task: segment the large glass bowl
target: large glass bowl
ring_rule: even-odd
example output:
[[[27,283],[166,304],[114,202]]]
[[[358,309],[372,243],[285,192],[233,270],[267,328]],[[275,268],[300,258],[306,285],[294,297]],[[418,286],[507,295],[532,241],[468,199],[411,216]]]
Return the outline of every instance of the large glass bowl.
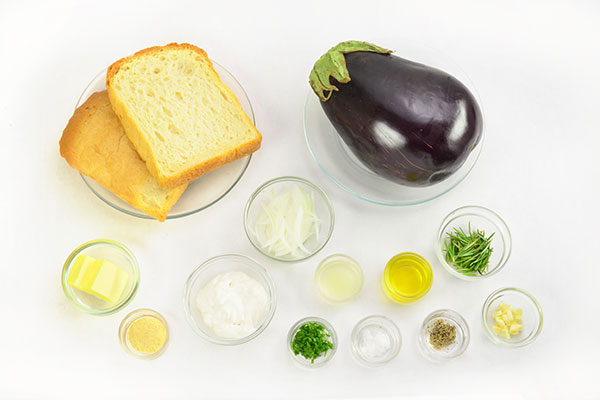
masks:
[[[246,170],[251,158],[251,154],[201,176],[190,183],[184,193],[170,211],[166,219],[173,219],[187,216],[207,208],[222,199],[239,181]],[[153,219],[138,209],[130,205],[89,177],[82,175],[81,176],[88,188],[102,201],[117,210],[129,215],[145,219]],[[249,98],[241,85],[229,71],[215,61],[211,60],[216,71],[225,85],[229,87],[239,101],[242,107],[254,124],[255,118]],[[105,90],[106,69],[97,75],[84,90],[77,103],[76,108],[80,106],[95,92]]]
[[[236,345],[244,343],[258,336],[270,323],[275,312],[277,302],[275,284],[266,268],[250,258],[242,255],[228,254],[214,257],[206,261],[191,273],[185,285],[183,296],[184,309],[187,321],[194,331],[204,339],[210,342],[222,345]],[[267,294],[269,302],[268,307],[255,331],[247,336],[237,339],[230,339],[217,336],[209,326],[205,323],[202,315],[196,303],[199,291],[217,275],[234,271],[240,271],[262,284]]]
[[[404,206],[422,203],[443,195],[458,185],[474,167],[483,146],[485,129],[485,119],[481,138],[462,166],[449,177],[441,182],[427,187],[409,187],[390,181],[376,174],[369,169],[350,151],[326,116],[320,104],[320,100],[310,88],[304,106],[304,129],[306,141],[311,154],[319,166],[331,180],[347,192],[361,199],[378,204],[392,206]],[[474,86],[463,70],[441,53],[423,46],[415,47],[383,40],[374,43],[395,50],[395,55],[440,69],[452,75],[467,86],[476,99],[483,113],[482,103]]]

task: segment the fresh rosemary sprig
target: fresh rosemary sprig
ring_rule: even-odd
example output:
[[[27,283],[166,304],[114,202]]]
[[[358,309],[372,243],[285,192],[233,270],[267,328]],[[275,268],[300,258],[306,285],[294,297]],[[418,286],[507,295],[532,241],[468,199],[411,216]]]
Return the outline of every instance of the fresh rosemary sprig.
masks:
[[[469,223],[468,234],[461,228],[454,228],[454,233],[447,233],[448,239],[444,242],[443,249],[445,252],[445,258],[448,263],[455,266],[457,271],[465,275],[472,276],[487,274],[489,264],[489,260],[493,251],[491,244],[494,232],[487,238],[484,231],[478,230],[472,231]]]

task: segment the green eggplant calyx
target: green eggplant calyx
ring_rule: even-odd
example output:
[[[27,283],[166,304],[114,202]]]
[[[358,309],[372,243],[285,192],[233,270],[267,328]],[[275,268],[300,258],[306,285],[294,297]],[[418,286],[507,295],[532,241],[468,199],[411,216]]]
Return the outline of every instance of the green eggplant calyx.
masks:
[[[340,43],[333,47],[317,60],[309,76],[309,82],[313,90],[323,102],[328,101],[333,92],[339,90],[336,86],[330,83],[330,77],[332,77],[341,83],[347,83],[351,81],[344,54],[363,51],[389,55],[392,51],[367,42],[357,41],[346,41]]]

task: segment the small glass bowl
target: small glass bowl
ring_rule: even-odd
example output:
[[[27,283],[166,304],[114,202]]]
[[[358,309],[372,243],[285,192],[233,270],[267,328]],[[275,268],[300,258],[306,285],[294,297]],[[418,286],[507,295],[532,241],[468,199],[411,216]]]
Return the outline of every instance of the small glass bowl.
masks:
[[[284,262],[295,262],[307,259],[319,252],[328,243],[333,231],[335,218],[333,206],[325,192],[318,186],[302,178],[288,176],[284,176],[270,180],[259,187],[250,197],[246,205],[244,215],[244,226],[246,234],[252,245],[260,252],[264,255],[274,260]],[[314,207],[315,213],[320,220],[319,237],[312,235],[303,245],[311,253],[307,254],[290,254],[283,256],[276,256],[271,254],[259,244],[254,231],[254,224],[263,209],[262,205],[269,197],[271,193],[279,193],[280,191],[289,189],[296,185],[314,196]]]
[[[242,255],[228,254],[214,257],[201,264],[188,278],[184,288],[183,297],[184,308],[187,321],[194,331],[204,339],[210,342],[222,345],[238,345],[247,342],[256,337],[269,325],[275,312],[277,302],[275,285],[267,269],[252,259]],[[268,296],[269,302],[269,307],[255,331],[249,335],[238,339],[228,339],[217,336],[210,327],[206,325],[196,303],[198,292],[212,279],[216,276],[230,271],[241,271],[262,284]]]
[[[440,262],[447,271],[454,276],[464,280],[474,281],[491,276],[499,272],[505,265],[510,257],[512,245],[512,240],[510,231],[504,220],[496,213],[484,207],[478,206],[465,206],[457,209],[448,214],[441,223],[436,239],[436,253]],[[490,258],[487,274],[482,275],[468,276],[457,271],[456,268],[448,263],[445,258],[444,246],[447,240],[447,233],[453,232],[455,228],[461,228],[467,233],[470,225],[472,230],[484,230],[486,238],[494,232],[491,247],[494,249]]]
[[[426,295],[431,289],[433,282],[433,271],[428,261],[423,257],[415,253],[409,252],[405,252],[396,255],[390,259],[386,265],[383,276],[383,288],[384,292],[390,300],[400,304],[408,304],[417,301]],[[394,283],[398,281],[393,278],[393,268],[411,268],[413,273],[419,274],[422,284],[418,291],[410,294],[400,292],[394,287]]]
[[[314,278],[316,287],[317,287],[322,297],[329,303],[336,304],[347,302],[353,299],[359,294],[363,287],[364,283],[364,275],[360,264],[355,260],[349,256],[342,254],[333,254],[322,260],[317,267]],[[348,296],[344,298],[337,298],[324,287],[324,275],[334,262],[342,262],[347,264],[348,272],[354,276],[357,284],[353,293],[348,293]],[[340,282],[343,284],[348,284],[350,282]]]
[[[445,361],[459,356],[464,353],[468,346],[470,341],[470,331],[467,323],[463,317],[455,311],[447,309],[442,309],[430,313],[425,319],[421,327],[419,338],[419,347],[423,355],[432,361]],[[456,326],[456,338],[454,343],[442,349],[438,350],[434,349],[429,340],[429,329],[432,323],[437,319],[441,319],[445,322]]]
[[[149,360],[157,358],[164,353],[168,345],[170,336],[168,324],[162,315],[155,311],[150,309],[137,309],[128,314],[123,320],[120,325],[118,334],[119,336],[119,340],[124,350],[129,354],[137,358]],[[128,339],[128,335],[127,334],[130,327],[135,321],[146,317],[155,318],[161,322],[166,327],[166,338],[164,343],[160,349],[153,353],[143,353],[138,351],[132,347]]]
[[[87,242],[76,248],[68,257],[64,264],[61,277],[63,291],[66,296],[77,309],[83,312],[94,315],[109,315],[118,312],[130,303],[136,295],[138,289],[140,276],[138,264],[136,259],[132,252],[124,245],[115,241],[104,239],[100,239]],[[73,262],[79,254],[84,254],[97,259],[103,259],[111,262],[126,272],[129,277],[128,283],[119,299],[115,302],[109,302],[92,295],[71,287],[67,282]]]
[[[522,289],[516,288],[504,288],[495,291],[489,295],[484,304],[482,310],[482,323],[485,331],[489,339],[496,344],[511,347],[522,347],[527,345],[534,341],[540,334],[543,326],[543,313],[540,305],[536,299],[529,293]],[[522,321],[523,329],[518,335],[513,335],[508,339],[494,333],[492,329],[496,323],[493,317],[493,312],[497,310],[500,301],[516,309],[522,309]]]
[[[287,345],[290,356],[303,367],[310,368],[317,368],[322,367],[330,361],[334,356],[337,350],[338,344],[338,340],[336,332],[331,324],[327,321],[318,317],[306,317],[296,322],[290,329],[287,338]],[[299,354],[295,355],[292,348],[292,344],[296,334],[303,325],[310,322],[315,322],[325,327],[325,331],[331,336],[329,338],[333,345],[333,349],[327,351],[326,355],[317,358],[312,362]]]
[[[373,315],[364,318],[357,323],[353,329],[351,335],[351,346],[352,352],[358,362],[366,366],[374,367],[383,365],[395,358],[401,349],[402,339],[400,331],[395,323],[387,317],[378,315]],[[368,354],[365,348],[366,343],[364,343],[367,335],[371,336],[370,340],[375,340],[375,334],[379,339],[388,340],[390,345],[388,350],[384,353],[380,354]]]

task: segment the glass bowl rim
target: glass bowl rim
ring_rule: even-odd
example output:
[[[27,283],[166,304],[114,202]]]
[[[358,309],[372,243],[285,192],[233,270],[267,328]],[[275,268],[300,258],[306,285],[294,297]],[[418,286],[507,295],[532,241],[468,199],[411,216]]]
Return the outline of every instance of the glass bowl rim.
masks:
[[[203,262],[196,268],[192,272],[187,279],[184,288],[182,297],[185,316],[188,323],[194,332],[207,341],[216,344],[228,346],[239,345],[247,342],[253,339],[259,335],[265,330],[272,320],[277,307],[277,300],[276,287],[273,279],[268,270],[264,266],[253,259],[247,256],[239,254],[230,253],[215,256],[208,259]],[[269,297],[269,307],[261,323],[254,332],[244,337],[237,339],[226,339],[220,338],[215,335],[211,335],[199,328],[196,320],[192,317],[192,313],[190,309],[190,298],[193,286],[197,278],[205,271],[215,264],[221,261],[234,258],[259,274],[266,284],[266,290]]]
[[[63,292],[69,300],[78,310],[91,315],[104,316],[113,314],[125,308],[133,299],[137,293],[139,286],[140,278],[140,274],[138,262],[133,253],[123,244],[113,240],[107,239],[95,239],[86,242],[76,247],[68,256],[63,266],[61,277],[61,281]],[[108,245],[117,248],[124,253],[130,261],[133,271],[133,276],[134,282],[130,292],[121,302],[117,303],[112,307],[104,310],[98,310],[88,307],[82,306],[74,297],[68,287],[67,280],[71,265],[77,255],[87,248],[101,244]]]
[[[442,220],[439,226],[436,236],[436,254],[438,259],[446,271],[453,276],[466,281],[476,281],[487,278],[496,274],[504,268],[511,256],[512,252],[512,234],[508,225],[504,219],[496,212],[486,207],[472,204],[462,206],[455,209],[448,213]],[[506,230],[506,237],[501,233],[500,235],[502,239],[505,255],[504,260],[490,272],[483,275],[470,276],[462,274],[454,269],[451,265],[448,264],[442,254],[442,247],[445,240],[444,235],[446,232],[445,228],[453,221],[457,219],[469,215],[474,215],[485,219],[500,229],[495,229],[495,231]],[[489,214],[498,219],[497,223],[484,214]],[[447,220],[451,215],[457,213],[452,219]],[[469,213],[470,209],[474,212]]]
[[[334,356],[337,351],[338,345],[338,338],[337,333],[331,323],[321,317],[309,316],[301,319],[295,322],[288,331],[287,340],[288,353],[295,362],[304,367],[311,369],[319,368],[329,363],[329,362]],[[292,343],[297,333],[301,326],[310,322],[316,322],[323,326],[330,335],[331,342],[333,345],[333,349],[329,350],[321,362],[310,363],[310,360],[305,359],[302,355],[295,355],[292,348]]]
[[[423,355],[427,358],[434,361],[443,361],[455,358],[463,354],[469,346],[471,333],[470,328],[465,318],[461,314],[454,310],[446,308],[438,309],[431,312],[425,317],[421,326],[418,337],[419,347]],[[452,320],[452,322],[459,326],[463,333],[463,340],[460,344],[460,347],[456,353],[446,357],[441,357],[436,353],[431,352],[424,350],[428,348],[425,342],[424,332],[431,321],[437,318],[444,318]]]
[[[402,334],[396,323],[388,317],[378,314],[374,314],[364,317],[355,324],[351,332],[351,349],[353,354],[360,363],[367,366],[379,366],[384,365],[393,360],[399,353],[402,347]],[[395,338],[395,345],[387,356],[383,359],[379,361],[372,361],[367,359],[360,353],[356,342],[359,331],[367,325],[365,324],[371,321],[383,321],[387,325],[385,329]]]
[[[542,330],[544,322],[543,311],[540,304],[532,294],[523,289],[515,287],[505,287],[493,291],[486,299],[482,307],[481,321],[486,335],[493,343],[509,347],[516,348],[525,346],[535,341],[540,334]],[[539,322],[534,332],[531,336],[520,341],[509,342],[501,339],[492,331],[487,322],[487,313],[493,302],[502,295],[511,292],[515,292],[525,296],[533,305],[537,312],[539,317]]]
[[[165,318],[158,312],[149,308],[139,308],[128,313],[121,322],[118,329],[118,335],[122,348],[129,354],[139,359],[150,360],[157,358],[163,354],[168,346],[170,338],[170,328]],[[132,323],[140,319],[145,317],[148,317],[157,319],[162,322],[166,330],[166,336],[165,341],[160,349],[154,353],[148,354],[138,353],[136,352],[128,346],[127,332]]]
[[[321,251],[329,241],[333,233],[335,222],[335,215],[333,205],[327,194],[317,185],[303,178],[295,176],[280,176],[269,180],[262,184],[253,192],[246,203],[244,210],[244,230],[248,239],[254,248],[263,255],[277,262],[290,263],[303,261],[312,257]],[[315,251],[310,254],[300,258],[290,259],[284,259],[269,254],[261,249],[259,245],[255,243],[249,230],[250,221],[248,219],[251,206],[259,195],[266,189],[271,186],[283,182],[297,182],[309,186],[319,194],[325,201],[329,214],[330,226],[326,236],[322,243]]]
[[[393,293],[397,297],[407,301],[412,302],[416,301],[424,297],[428,294],[431,289],[433,285],[433,277],[434,273],[430,263],[424,257],[419,254],[410,251],[408,252],[402,252],[395,255],[390,258],[386,264],[384,271],[384,284],[389,291]],[[405,255],[409,255],[423,261],[430,274],[431,278],[429,281],[427,290],[420,294],[416,296],[405,296],[400,294],[390,285],[388,285],[389,279],[390,263],[394,258]]]
[[[253,153],[243,158],[246,161],[239,175],[226,191],[209,203],[202,207],[177,214],[171,215],[167,215],[166,220],[177,219],[192,215],[208,208],[224,198],[238,183],[244,175],[250,163]],[[85,184],[96,197],[112,208],[125,214],[142,219],[155,220],[155,218],[151,217],[140,211],[131,211],[111,202],[95,190],[86,179],[92,179],[80,173],[79,174]],[[255,115],[253,107],[249,97],[246,91],[237,78],[226,68],[221,64],[211,58],[211,63],[216,65],[224,70],[232,78],[244,95],[248,103],[249,109],[249,116],[253,124],[256,125]],[[106,74],[108,67],[97,73],[87,85],[79,97],[76,104],[75,109],[82,103],[84,94],[92,87],[100,77]]]

